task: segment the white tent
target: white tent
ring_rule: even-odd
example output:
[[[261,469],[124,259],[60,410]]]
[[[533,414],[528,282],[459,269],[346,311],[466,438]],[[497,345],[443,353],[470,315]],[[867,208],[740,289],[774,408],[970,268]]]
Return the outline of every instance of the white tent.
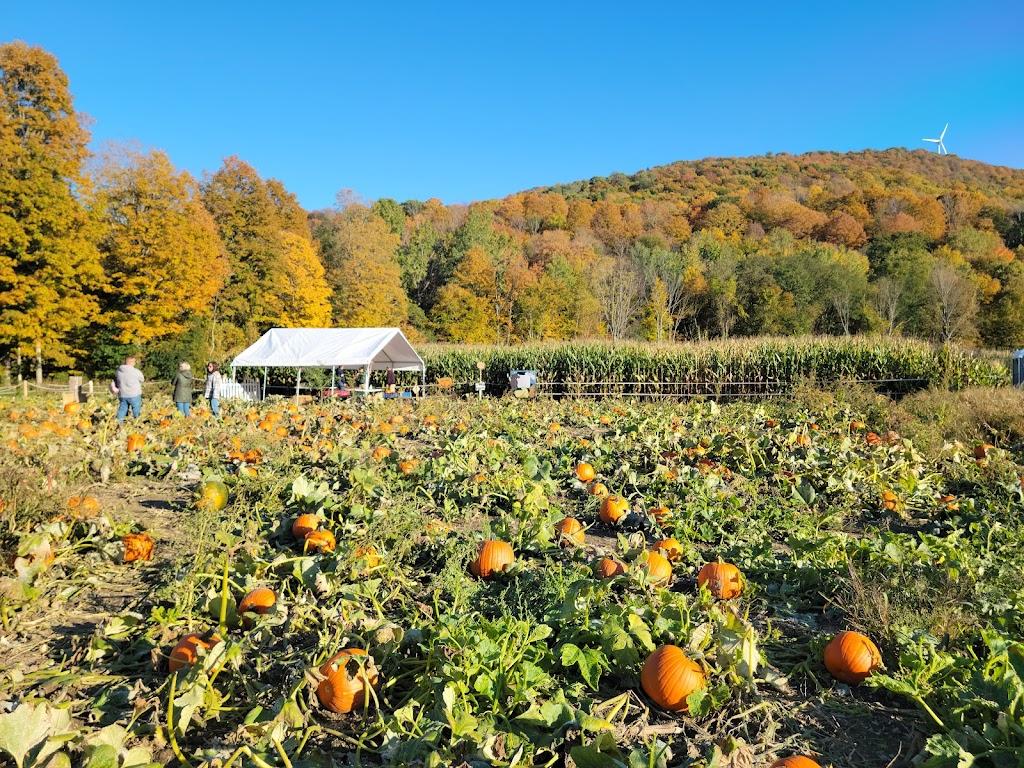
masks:
[[[332,368],[332,388],[335,369],[362,369],[364,373],[364,390],[368,392],[370,371],[392,369],[397,371],[420,370],[421,377],[425,377],[425,365],[399,328],[275,328],[268,331],[257,341],[238,355],[231,363],[232,380],[237,367],[253,367],[264,368],[264,390],[266,385],[266,370],[271,367],[297,367],[300,381],[302,368]]]

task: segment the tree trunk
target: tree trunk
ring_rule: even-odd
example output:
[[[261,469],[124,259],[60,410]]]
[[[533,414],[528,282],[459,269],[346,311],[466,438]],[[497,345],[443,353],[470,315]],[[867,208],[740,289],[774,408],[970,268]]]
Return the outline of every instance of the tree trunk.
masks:
[[[36,384],[41,387],[43,383],[43,364],[41,350],[41,343],[38,339],[35,346],[36,356]]]

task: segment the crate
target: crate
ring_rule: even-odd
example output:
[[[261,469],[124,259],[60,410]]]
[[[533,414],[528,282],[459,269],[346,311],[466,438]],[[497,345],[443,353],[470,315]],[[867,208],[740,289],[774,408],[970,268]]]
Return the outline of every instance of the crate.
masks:
[[[1012,353],[1011,358],[1011,366],[1012,382],[1013,386],[1024,386],[1024,349],[1020,349]]]

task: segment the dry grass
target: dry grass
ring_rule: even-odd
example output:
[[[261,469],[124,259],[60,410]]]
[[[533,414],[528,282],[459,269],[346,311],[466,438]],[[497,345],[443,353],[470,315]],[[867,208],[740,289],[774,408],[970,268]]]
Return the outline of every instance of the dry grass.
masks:
[[[890,411],[893,428],[911,438],[924,448],[939,448],[943,442],[958,440],[965,443],[986,442],[1005,448],[1024,443],[1024,390],[1010,387],[973,387],[957,392],[929,390],[908,397],[894,405]]]

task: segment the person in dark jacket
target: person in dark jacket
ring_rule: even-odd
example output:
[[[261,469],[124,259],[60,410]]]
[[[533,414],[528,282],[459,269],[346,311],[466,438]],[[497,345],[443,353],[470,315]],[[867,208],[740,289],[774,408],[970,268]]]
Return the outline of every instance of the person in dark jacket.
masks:
[[[175,404],[180,412],[186,417],[190,416],[190,408],[192,400],[192,388],[194,377],[188,362],[183,361],[179,363],[179,369],[172,380],[173,390],[173,397]]]

